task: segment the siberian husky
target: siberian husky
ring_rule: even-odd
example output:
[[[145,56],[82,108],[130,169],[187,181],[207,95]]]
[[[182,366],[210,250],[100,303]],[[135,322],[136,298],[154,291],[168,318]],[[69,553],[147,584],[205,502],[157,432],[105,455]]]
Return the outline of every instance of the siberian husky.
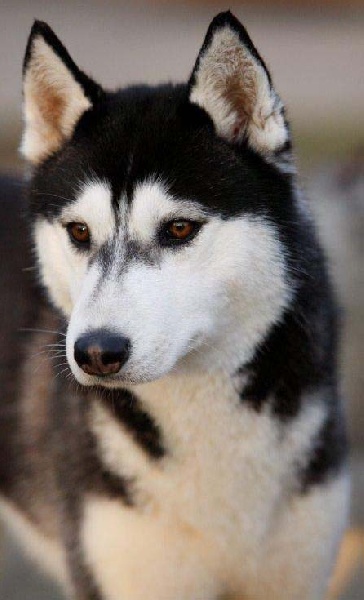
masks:
[[[336,365],[336,310],[325,265],[305,199],[298,186],[286,113],[263,60],[240,22],[228,11],[213,19],[187,84],[132,87],[109,93],[79,69],[48,25],[35,21],[29,38],[23,69],[24,129],[21,149],[32,168],[25,192],[37,273],[35,278],[16,188],[9,181],[2,205],[2,256],[12,255],[1,262],[3,295],[0,466],[3,512],[39,561],[63,583],[68,597],[80,600],[315,600],[324,597],[347,514],[346,443]]]

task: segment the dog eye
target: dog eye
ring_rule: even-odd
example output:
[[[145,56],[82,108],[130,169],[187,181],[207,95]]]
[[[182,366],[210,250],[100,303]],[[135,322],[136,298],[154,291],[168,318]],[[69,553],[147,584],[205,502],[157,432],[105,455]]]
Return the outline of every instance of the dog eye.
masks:
[[[160,243],[163,245],[171,245],[190,241],[198,232],[202,225],[202,223],[182,219],[180,220],[176,220],[166,223],[163,227],[160,233]]]
[[[77,222],[72,222],[67,224],[66,228],[71,240],[71,241],[75,242],[78,246],[82,246],[85,247],[89,245],[90,241],[90,234],[88,226],[86,224]]]

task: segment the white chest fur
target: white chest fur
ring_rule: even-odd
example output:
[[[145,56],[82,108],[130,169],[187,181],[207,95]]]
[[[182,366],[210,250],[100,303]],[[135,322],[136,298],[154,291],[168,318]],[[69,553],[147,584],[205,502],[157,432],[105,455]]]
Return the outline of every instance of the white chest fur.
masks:
[[[103,461],[111,471],[131,479],[136,507],[127,508],[117,501],[90,497],[86,500],[83,538],[86,555],[108,599],[145,597],[163,599],[214,597],[227,584],[239,587],[238,580],[243,575],[245,579],[254,573],[264,551],[265,540],[278,520],[294,483],[294,470],[307,454],[312,439],[322,422],[324,411],[321,405],[313,400],[307,403],[300,416],[290,425],[281,424],[266,411],[260,414],[243,405],[230,378],[220,374],[213,376],[172,376],[151,384],[136,386],[135,391],[148,412],[153,416],[163,432],[167,453],[162,461],[152,461],[104,407],[96,401],[93,407],[92,426],[98,440]],[[138,569],[143,570],[143,578],[134,576]]]

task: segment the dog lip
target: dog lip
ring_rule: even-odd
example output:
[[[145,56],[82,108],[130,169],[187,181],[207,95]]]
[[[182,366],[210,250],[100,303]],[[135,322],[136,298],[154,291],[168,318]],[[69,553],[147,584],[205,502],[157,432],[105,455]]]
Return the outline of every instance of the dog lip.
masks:
[[[134,385],[151,382],[159,378],[160,377],[132,377],[121,373],[102,375],[95,375],[89,374],[82,370],[76,372],[72,369],[71,369],[74,379],[81,385],[87,387],[96,387],[98,386],[108,388],[116,388],[121,387],[124,385]]]
[[[139,377],[137,376],[132,377],[132,376],[120,373],[120,371],[117,375],[99,376],[86,375],[88,374],[82,372],[79,379],[74,373],[77,382],[88,387],[96,387],[98,386],[106,388],[120,388],[126,385],[136,385],[153,382],[160,378],[161,376],[152,377],[143,375]]]

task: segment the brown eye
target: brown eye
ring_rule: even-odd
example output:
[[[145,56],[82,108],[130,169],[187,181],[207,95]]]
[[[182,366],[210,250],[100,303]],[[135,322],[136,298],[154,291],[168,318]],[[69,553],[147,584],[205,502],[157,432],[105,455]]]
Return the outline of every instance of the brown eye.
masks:
[[[168,222],[163,225],[159,231],[158,236],[160,245],[163,247],[172,247],[183,246],[193,240],[200,230],[203,225],[203,222],[193,221],[183,219]]]
[[[77,243],[79,245],[83,245],[85,246],[89,244],[90,240],[90,235],[88,227],[83,223],[72,222],[67,225],[67,230],[70,237],[72,241]]]
[[[173,221],[167,225],[167,229],[168,235],[172,238],[176,240],[185,240],[194,232],[196,224],[190,221],[180,220],[182,221]]]

